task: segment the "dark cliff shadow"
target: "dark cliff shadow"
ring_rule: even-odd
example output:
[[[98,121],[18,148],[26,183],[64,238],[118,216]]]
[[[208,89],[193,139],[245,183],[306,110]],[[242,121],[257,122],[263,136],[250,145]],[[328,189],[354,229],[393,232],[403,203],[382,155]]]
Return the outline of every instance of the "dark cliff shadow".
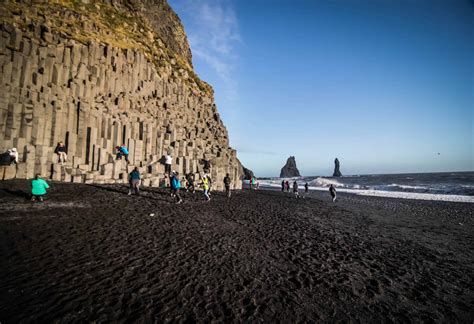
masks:
[[[27,192],[25,192],[21,190],[16,190],[4,189],[0,189],[0,191],[2,191],[8,194],[20,197],[25,199],[29,199],[31,198],[31,194]]]
[[[169,203],[172,202],[168,199],[166,199],[162,198],[162,197],[167,196],[169,196],[169,191],[158,191],[146,189],[140,189],[141,194],[137,195],[133,194],[134,195],[130,195],[130,197],[137,198],[142,198],[149,199],[157,201],[161,201]],[[128,193],[128,186],[124,185],[119,188],[117,188],[105,186],[93,184],[89,184],[88,187],[89,186],[106,191],[111,192],[123,194],[125,196],[129,196]],[[157,195],[161,196],[161,197],[157,197]],[[122,188],[124,189],[126,190],[122,190]],[[146,194],[143,193],[148,193]]]

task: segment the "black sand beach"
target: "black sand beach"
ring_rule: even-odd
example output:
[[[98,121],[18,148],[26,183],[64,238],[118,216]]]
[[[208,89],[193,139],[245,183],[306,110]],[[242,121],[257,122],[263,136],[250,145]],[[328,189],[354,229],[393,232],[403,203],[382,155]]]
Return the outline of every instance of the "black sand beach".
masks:
[[[275,191],[236,191],[229,201],[220,193],[214,193],[211,203],[202,203],[202,196],[184,195],[185,203],[176,206],[164,190],[147,188],[140,197],[127,196],[125,187],[54,183],[45,203],[30,203],[25,197],[30,188],[27,181],[0,181],[0,322],[130,322],[309,322],[400,323],[415,322],[472,323],[474,316],[474,225],[472,204],[401,200],[340,194],[337,204],[331,203],[328,194],[317,192],[297,201],[292,195]]]

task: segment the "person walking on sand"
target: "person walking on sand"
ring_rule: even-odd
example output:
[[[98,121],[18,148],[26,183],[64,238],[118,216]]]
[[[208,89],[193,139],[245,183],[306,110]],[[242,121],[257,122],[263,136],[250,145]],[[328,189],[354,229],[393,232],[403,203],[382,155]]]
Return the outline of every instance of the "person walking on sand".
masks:
[[[206,196],[206,201],[210,201],[211,198],[210,197],[208,191],[209,193],[209,180],[207,175],[205,173],[201,178],[201,182],[204,194],[205,198]]]
[[[329,191],[332,198],[332,201],[335,202],[336,200],[336,190],[333,184],[331,184],[329,188]]]
[[[43,196],[47,193],[46,191],[49,187],[48,183],[45,180],[41,179],[39,174],[36,174],[35,179],[31,181],[33,182],[31,183],[32,189],[32,194],[31,201],[35,201],[37,197],[37,199],[42,202],[43,200]]]
[[[305,186],[305,193],[307,194],[309,189],[308,184],[306,181]]]
[[[165,155],[165,174],[167,173],[169,176],[171,173],[172,161],[172,157],[169,153]]]
[[[208,185],[208,194],[209,198],[211,196],[212,184],[213,184],[211,176],[208,174],[207,173]]]
[[[194,177],[192,173],[188,173],[186,176],[187,184],[187,191],[192,193],[194,194],[195,192]]]
[[[285,188],[285,182],[286,181],[282,180],[281,185],[281,191],[284,192]]]
[[[226,194],[227,198],[230,198],[231,194],[230,187],[231,181],[229,173],[227,173],[223,180],[225,186]]]
[[[67,161],[67,157],[66,148],[63,142],[58,142],[58,143],[55,149],[54,153],[58,155],[58,163],[66,163]]]
[[[295,194],[295,198],[299,199],[297,198],[299,198],[298,185],[296,179],[293,184],[293,193]]]
[[[173,193],[174,197],[175,195],[177,200],[176,204],[181,204],[183,201],[181,197],[179,192],[181,187],[181,184],[179,178],[179,173],[175,171],[173,171],[171,179],[171,186]]]
[[[286,182],[285,180],[285,188],[288,193],[290,188],[289,182],[288,179]]]
[[[140,180],[141,178],[138,168],[139,167],[135,167],[133,171],[129,174],[129,183],[130,185],[128,195],[132,195],[132,191],[134,191],[136,195],[139,195]]]

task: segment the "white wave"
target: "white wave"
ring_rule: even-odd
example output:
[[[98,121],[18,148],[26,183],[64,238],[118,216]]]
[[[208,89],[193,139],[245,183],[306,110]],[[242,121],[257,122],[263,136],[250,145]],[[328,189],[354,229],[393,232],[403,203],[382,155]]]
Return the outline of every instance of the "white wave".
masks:
[[[402,185],[394,183],[386,186],[389,187],[398,187],[403,189],[407,189],[424,190],[428,190],[428,188],[427,187],[419,186]]]
[[[344,187],[345,185],[341,183],[334,179],[332,179],[319,177],[309,182],[309,185],[321,187],[329,187],[331,184],[336,187]]]
[[[435,194],[421,193],[405,192],[393,191],[371,190],[365,190],[343,189],[339,189],[338,192],[346,192],[360,195],[369,196],[374,196],[395,198],[404,199],[427,200],[441,201],[456,202],[463,202],[474,203],[474,196],[455,195]]]
[[[460,202],[474,203],[474,196],[454,195],[433,194],[423,193],[404,192],[394,191],[388,191],[368,189],[361,190],[355,189],[339,188],[336,192],[342,192],[366,196],[373,196],[393,198],[404,199],[426,200],[435,201]],[[279,180],[261,180],[259,184],[263,187],[281,188],[281,181],[277,182]],[[324,191],[328,191],[328,187],[314,186],[310,186],[309,189],[312,190]]]

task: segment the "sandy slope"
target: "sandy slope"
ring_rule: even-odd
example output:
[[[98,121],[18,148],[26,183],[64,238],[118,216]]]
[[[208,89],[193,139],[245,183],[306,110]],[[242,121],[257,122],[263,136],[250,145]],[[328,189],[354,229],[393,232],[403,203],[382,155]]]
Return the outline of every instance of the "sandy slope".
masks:
[[[22,196],[29,186],[25,181],[0,182],[0,322],[5,323],[24,321],[114,321],[137,320],[145,322],[198,321],[333,322],[337,321],[384,322],[458,322],[471,323],[474,319],[474,257],[473,252],[474,230],[473,210],[470,204],[440,203],[342,195],[340,204],[331,204],[322,192],[298,201],[288,194],[271,191],[235,193],[229,201],[217,193],[210,203],[203,203],[200,196],[185,196],[185,204],[176,206],[165,192],[151,188],[138,197],[128,197],[121,186],[100,187],[70,184],[54,184],[46,203],[31,204]]]

